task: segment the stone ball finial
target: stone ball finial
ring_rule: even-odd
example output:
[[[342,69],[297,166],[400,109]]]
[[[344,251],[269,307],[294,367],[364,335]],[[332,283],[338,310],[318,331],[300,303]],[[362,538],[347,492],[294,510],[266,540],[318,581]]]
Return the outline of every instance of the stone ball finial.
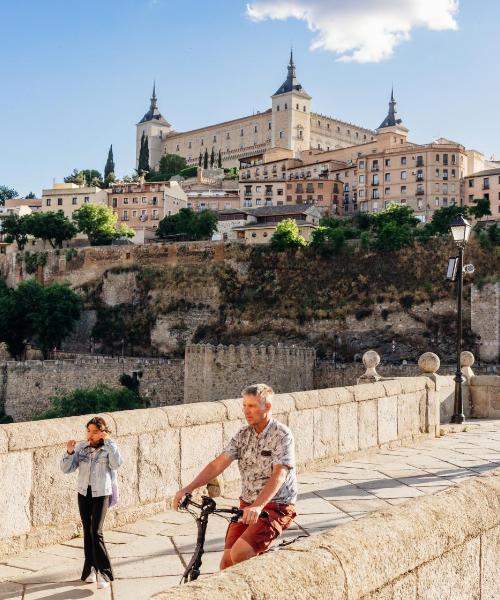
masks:
[[[367,369],[377,367],[380,363],[380,356],[376,351],[370,350],[363,354],[362,359],[363,363]]]
[[[472,352],[468,351],[462,351],[460,357],[460,363],[461,367],[472,367],[475,361],[475,358]]]
[[[440,366],[440,360],[437,354],[430,352],[426,352],[420,356],[418,361],[418,365],[421,371],[426,374],[431,374],[435,373],[439,370]]]

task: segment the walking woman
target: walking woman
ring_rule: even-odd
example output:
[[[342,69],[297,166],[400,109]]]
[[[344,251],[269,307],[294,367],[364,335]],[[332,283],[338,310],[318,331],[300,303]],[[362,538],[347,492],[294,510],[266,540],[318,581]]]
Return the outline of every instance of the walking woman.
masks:
[[[103,417],[94,417],[87,424],[87,442],[67,441],[67,450],[61,461],[61,468],[64,473],[70,473],[79,468],[77,488],[79,510],[83,526],[85,559],[81,579],[88,583],[96,583],[99,589],[108,587],[113,579],[112,569],[104,541],[102,529],[108,508],[117,502],[116,470],[122,465],[123,460],[116,444],[110,437],[111,433]]]

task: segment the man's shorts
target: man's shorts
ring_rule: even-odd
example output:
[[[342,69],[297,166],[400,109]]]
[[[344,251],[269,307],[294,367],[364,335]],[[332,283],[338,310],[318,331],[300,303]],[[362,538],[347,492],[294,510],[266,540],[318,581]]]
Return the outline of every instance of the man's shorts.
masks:
[[[230,523],[226,533],[225,544],[224,549],[231,549],[235,542],[240,538],[246,541],[254,550],[258,554],[265,552],[271,544],[283,531],[289,527],[296,515],[295,506],[291,504],[286,504],[271,502],[265,505],[263,509],[270,515],[266,518],[259,518],[256,524],[248,525],[240,522]],[[240,498],[240,508],[244,508],[251,505]]]

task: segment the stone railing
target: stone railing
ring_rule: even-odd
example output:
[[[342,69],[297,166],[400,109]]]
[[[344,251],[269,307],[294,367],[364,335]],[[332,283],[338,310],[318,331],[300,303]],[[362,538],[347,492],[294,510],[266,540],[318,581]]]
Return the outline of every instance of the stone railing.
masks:
[[[277,418],[291,428],[295,436],[298,470],[308,469],[379,448],[396,447],[424,436],[439,435],[440,388],[430,377],[415,377],[353,386],[276,395],[273,402],[273,411]],[[105,416],[124,456],[124,464],[118,473],[122,500],[107,516],[107,526],[113,527],[165,510],[167,503],[179,486],[190,481],[205,463],[219,454],[233,435],[243,424],[240,398],[219,401],[113,413]],[[4,493],[0,495],[0,555],[58,542],[78,535],[79,525],[75,495],[76,475],[63,475],[59,466],[66,440],[83,438],[87,415],[46,421],[16,423],[0,426],[0,486]],[[235,464],[224,473],[223,483],[227,490],[238,485],[238,472]]]
[[[155,600],[224,600],[261,599],[286,600],[324,598],[331,600],[368,600],[409,599],[422,600],[459,598],[464,600],[478,598],[494,600],[500,598],[500,582],[498,568],[500,561],[500,469],[490,475],[475,478],[443,492],[410,500],[403,505],[379,512],[293,544],[277,552],[268,553],[192,584],[171,589],[154,596]]]

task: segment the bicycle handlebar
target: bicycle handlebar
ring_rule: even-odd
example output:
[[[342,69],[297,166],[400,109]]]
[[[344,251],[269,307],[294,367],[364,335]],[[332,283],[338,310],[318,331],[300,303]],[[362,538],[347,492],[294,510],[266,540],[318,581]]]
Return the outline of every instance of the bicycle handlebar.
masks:
[[[228,509],[221,508],[221,509],[216,508],[216,504],[214,500],[207,496],[202,496],[202,505],[192,500],[192,495],[187,493],[178,507],[182,510],[187,510],[188,506],[190,505],[208,513],[221,513],[232,514],[234,517],[239,518],[243,515],[243,510],[237,507],[232,507]],[[269,514],[265,511],[261,511],[259,518],[268,518]]]

